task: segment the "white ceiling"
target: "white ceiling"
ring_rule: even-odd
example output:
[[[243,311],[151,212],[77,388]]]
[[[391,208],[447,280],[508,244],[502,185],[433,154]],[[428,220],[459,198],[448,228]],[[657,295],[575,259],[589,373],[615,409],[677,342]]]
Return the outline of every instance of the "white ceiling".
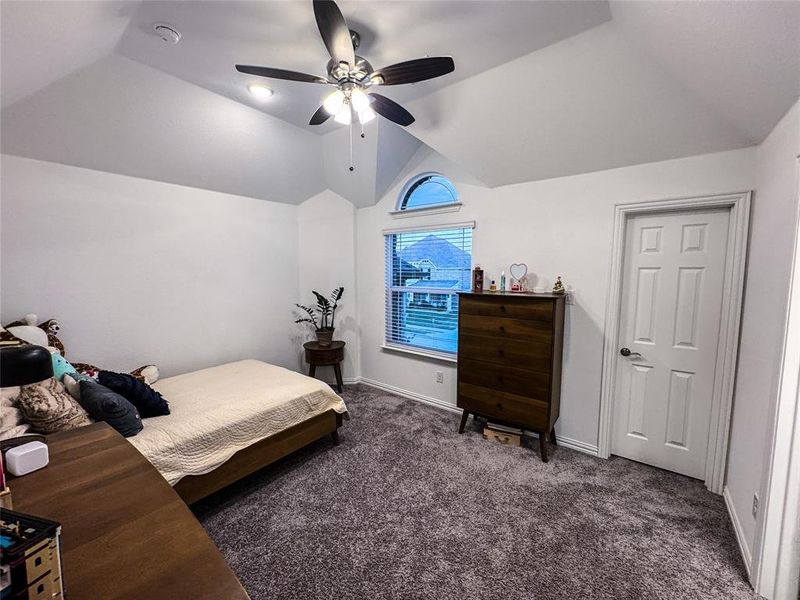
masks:
[[[307,126],[309,120],[331,88],[327,86],[267,79],[241,74],[234,70],[234,64],[270,66],[324,76],[329,57],[317,30],[311,2],[172,1],[143,3],[134,15],[117,51],[121,54],[321,134],[331,130],[337,125]],[[363,36],[359,52],[376,68],[419,57],[445,55],[454,56],[457,71],[440,79],[411,85],[386,87],[381,92],[399,102],[415,98],[575,34],[610,19],[607,2],[431,1],[397,1],[359,2],[348,0],[338,3],[350,26]],[[175,25],[184,37],[177,46],[161,42],[151,29],[157,21]],[[245,90],[248,82],[265,82],[277,93],[269,102],[259,103]]]
[[[433,148],[465,168],[492,187],[526,181],[544,179],[749,146],[754,142],[664,71],[662,67],[627,41],[613,21],[598,27],[409,103],[408,108],[418,116],[411,132]],[[504,83],[510,81],[519,81],[510,91]]]
[[[54,81],[111,53],[119,42],[139,4],[138,2],[109,0],[105,2],[24,2],[6,1],[0,2],[0,74],[2,78],[2,107],[7,106],[43,88]]]
[[[324,86],[265,80],[277,94],[261,105],[246,92],[246,84],[257,80],[234,71],[234,63],[250,63],[322,74],[327,57],[315,25],[311,2],[194,2],[76,2],[3,0],[0,4],[0,88],[3,152],[295,204],[328,187],[362,207],[375,202],[425,147],[491,187],[759,144],[800,94],[800,2],[656,2],[344,1],[339,3],[350,25],[362,34],[361,51],[376,67],[426,55],[453,55],[457,71],[432,82],[383,88],[382,93],[404,103],[419,120],[404,130],[381,120],[368,126],[366,140],[355,137],[356,172],[349,173],[347,130],[331,123],[315,129],[305,125],[326,91]],[[152,33],[153,22],[170,22],[184,34],[180,45],[168,45]]]
[[[640,51],[647,53],[679,83],[745,134],[751,145],[761,142],[800,95],[800,2],[635,2],[614,2],[612,6],[613,20]]]

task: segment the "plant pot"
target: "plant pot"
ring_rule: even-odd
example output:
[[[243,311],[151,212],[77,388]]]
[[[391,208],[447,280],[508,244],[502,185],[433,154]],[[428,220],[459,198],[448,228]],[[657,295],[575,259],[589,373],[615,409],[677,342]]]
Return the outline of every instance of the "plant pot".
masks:
[[[321,347],[326,347],[331,345],[334,331],[334,329],[332,328],[321,330],[317,330],[316,333],[318,342]]]

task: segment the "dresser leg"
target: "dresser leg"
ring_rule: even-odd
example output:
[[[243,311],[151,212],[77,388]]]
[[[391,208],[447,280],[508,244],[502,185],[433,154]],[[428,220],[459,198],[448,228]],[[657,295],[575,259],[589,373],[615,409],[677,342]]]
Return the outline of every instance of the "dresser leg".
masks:
[[[550,433],[550,439],[549,437],[550,442],[554,445],[557,445],[557,441],[555,432],[554,428],[553,428]]]
[[[459,428],[459,434],[463,434],[469,414],[468,410],[464,410],[462,416]]]
[[[539,442],[541,458],[542,462],[546,463],[548,462],[547,449],[546,437],[546,433],[540,431],[539,436]]]
[[[340,444],[340,440],[338,432],[338,430],[336,430],[330,433],[334,445],[337,446]]]

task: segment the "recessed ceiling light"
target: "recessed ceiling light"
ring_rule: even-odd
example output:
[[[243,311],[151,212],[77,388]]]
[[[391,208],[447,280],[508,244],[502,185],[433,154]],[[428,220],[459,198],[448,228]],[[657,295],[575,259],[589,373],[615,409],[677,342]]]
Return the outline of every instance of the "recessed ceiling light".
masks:
[[[265,100],[269,98],[273,95],[273,90],[266,86],[262,84],[251,84],[247,86],[250,93],[260,100]]]

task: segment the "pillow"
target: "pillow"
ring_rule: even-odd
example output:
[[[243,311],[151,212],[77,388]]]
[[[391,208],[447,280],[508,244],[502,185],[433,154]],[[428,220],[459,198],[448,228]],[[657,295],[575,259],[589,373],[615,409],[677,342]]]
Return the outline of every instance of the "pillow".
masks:
[[[80,401],[80,381],[95,381],[94,379],[86,375],[75,372],[76,373],[69,373],[65,374],[62,381],[67,391],[75,400]]]
[[[21,390],[20,386],[15,386],[11,387],[0,388],[0,399],[10,401],[11,405],[16,406],[17,401],[20,394]]]
[[[31,427],[24,422],[23,416],[21,411],[17,405],[17,396],[12,397],[8,397],[0,395],[0,440],[11,438],[25,434]],[[11,389],[13,388],[3,388],[3,390]]]
[[[28,342],[16,336],[10,332],[5,328],[0,326],[0,346],[14,346],[27,344]]]
[[[141,416],[145,418],[170,414],[168,403],[161,394],[146,384],[131,375],[101,370],[98,376],[98,382],[124,397],[137,408]]]
[[[80,381],[80,388],[81,404],[91,417],[97,421],[103,421],[107,423],[125,437],[132,437],[144,429],[141,418],[133,405],[120,395],[105,387],[93,381]]]
[[[19,325],[5,328],[9,333],[15,337],[21,339],[30,344],[48,347],[48,340],[47,333],[38,327],[31,325]]]
[[[67,393],[62,383],[54,378],[50,378],[41,382],[22,386],[18,400],[18,405],[25,419],[30,425],[33,431],[46,434],[75,428],[92,423],[86,411]]]
[[[54,377],[59,380],[63,379],[64,375],[69,374],[77,374],[76,369],[62,356],[57,352],[52,352],[52,360]]]

